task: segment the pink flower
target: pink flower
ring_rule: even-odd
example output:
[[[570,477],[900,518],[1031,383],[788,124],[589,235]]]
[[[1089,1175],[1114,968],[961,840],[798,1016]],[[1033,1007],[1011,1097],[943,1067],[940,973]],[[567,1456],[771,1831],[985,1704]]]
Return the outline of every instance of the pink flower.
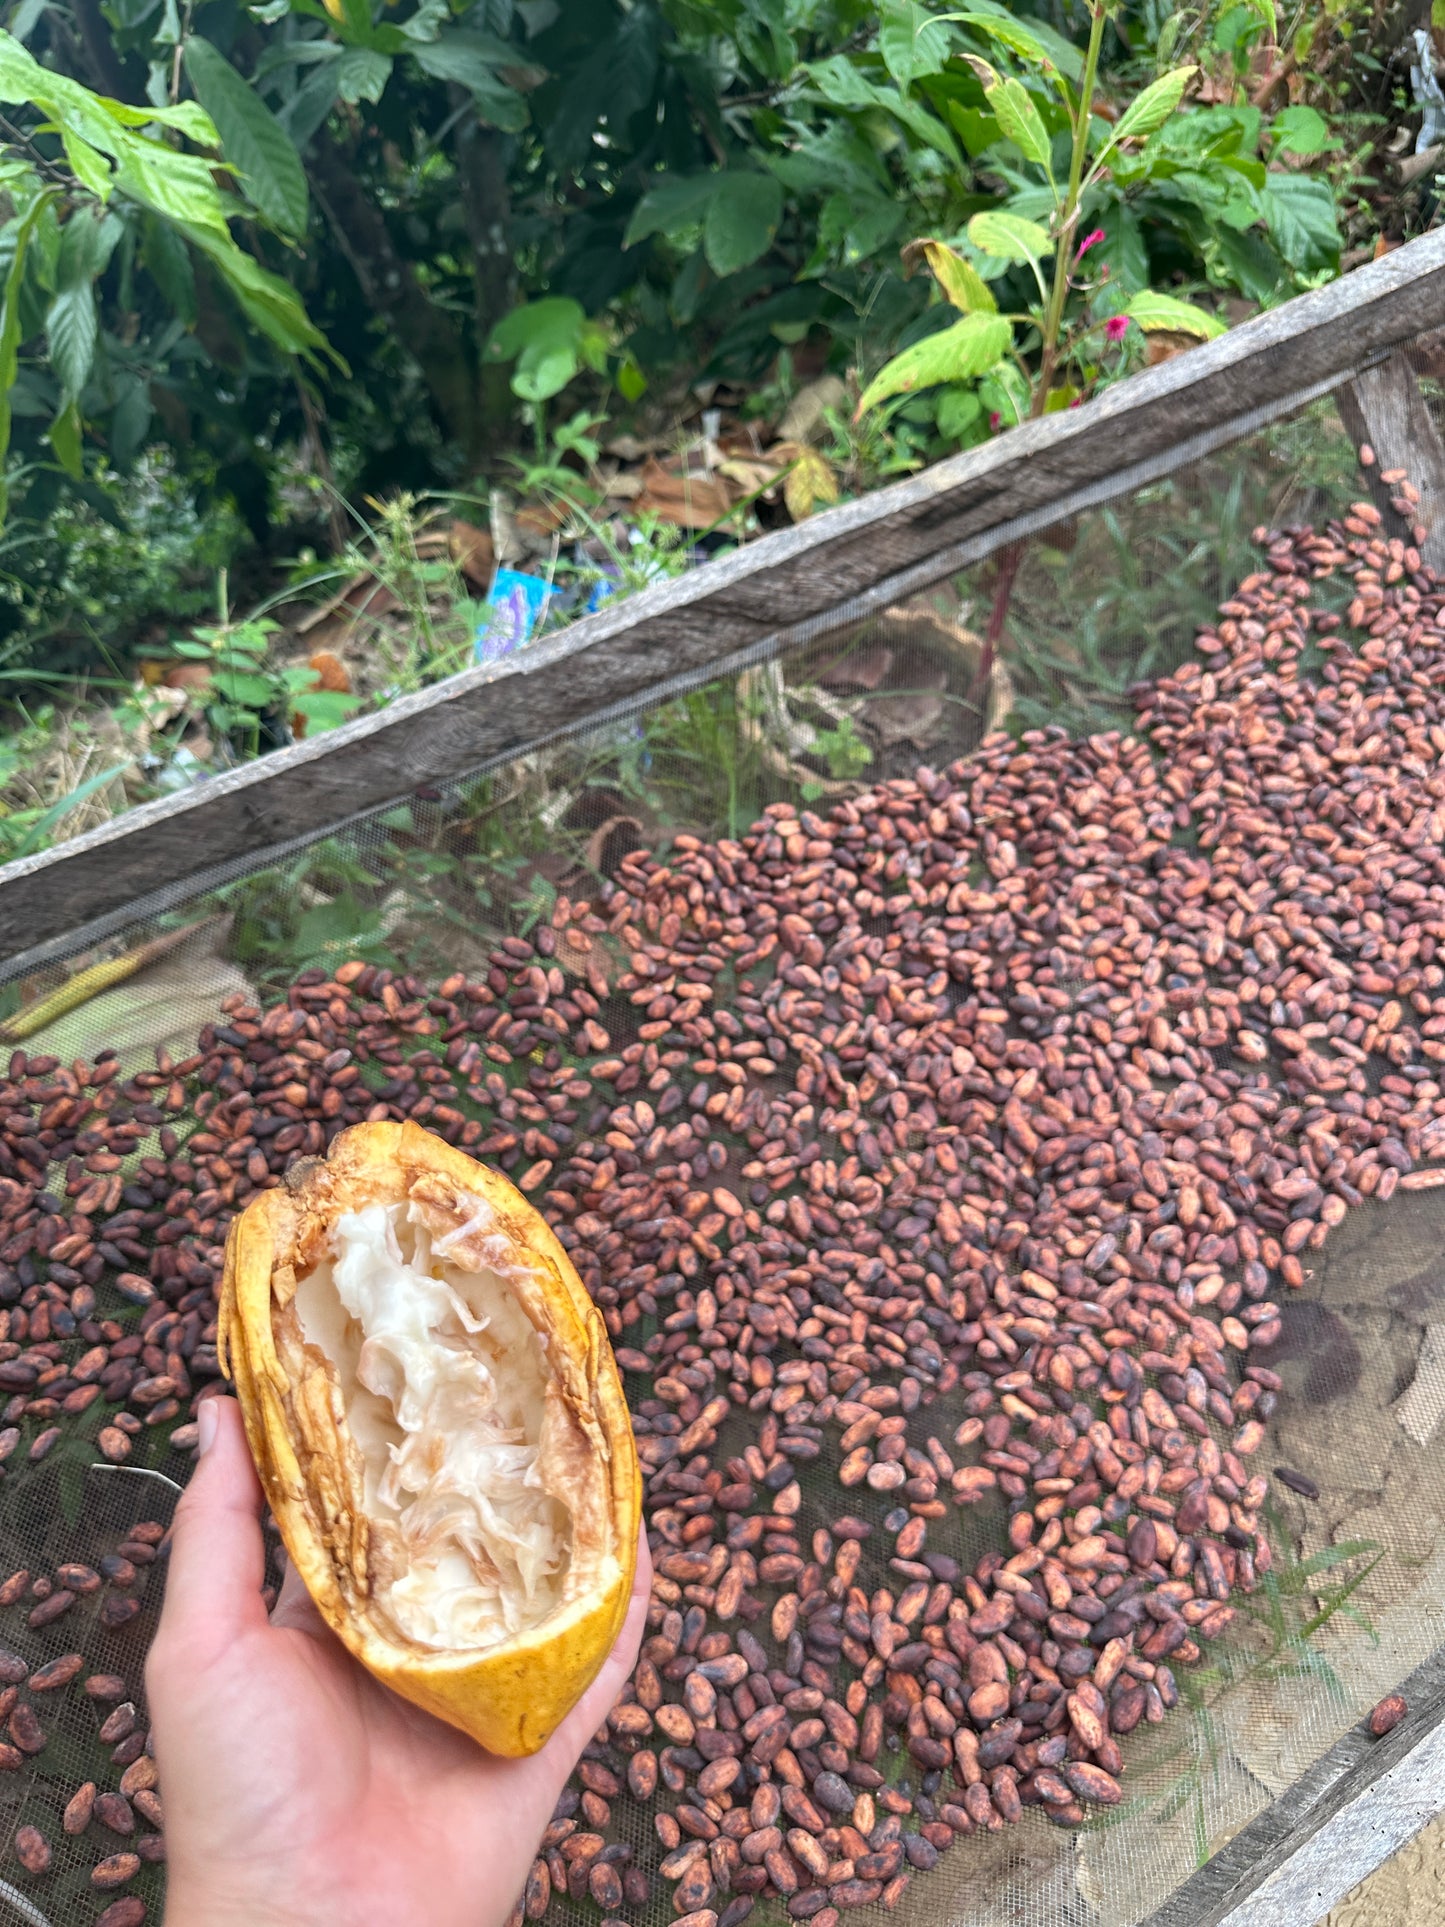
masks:
[[[992,411],[989,416],[989,426],[991,431],[996,431],[1000,425],[1001,419],[1001,413],[998,411]]]
[[[1076,265],[1090,248],[1106,239],[1105,231],[1101,228],[1096,228],[1083,239],[1078,248],[1075,258]]]
[[[1105,323],[1104,331],[1107,340],[1112,342],[1119,341],[1126,334],[1130,327],[1131,321],[1129,316],[1120,314],[1110,317]]]

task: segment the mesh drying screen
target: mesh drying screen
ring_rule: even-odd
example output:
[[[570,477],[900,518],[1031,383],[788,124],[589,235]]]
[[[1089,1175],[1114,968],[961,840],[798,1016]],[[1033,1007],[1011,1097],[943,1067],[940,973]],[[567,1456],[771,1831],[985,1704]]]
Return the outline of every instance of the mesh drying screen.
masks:
[[[303,1084],[256,1100],[262,1116],[228,1163],[194,1074],[178,1069],[204,1025],[235,1076],[273,1051],[234,1027],[237,1011],[285,997],[299,976],[309,1009],[349,959],[434,985],[459,975],[485,982],[503,939],[533,936],[613,878],[644,875],[626,859],[684,836],[739,839],[768,804],[815,812],[969,755],[988,726],[1062,726],[1078,738],[1133,727],[1139,688],[1193,660],[1194,635],[1254,566],[1253,527],[1324,522],[1356,494],[1351,451],[1331,410],[1320,406],[1230,452],[1031,543],[1017,567],[1000,659],[985,675],[983,642],[999,571],[989,564],[863,624],[827,625],[775,660],[445,790],[421,792],[307,848],[192,884],[104,942],[10,974],[5,1006],[29,1053],[36,1142],[47,1129],[71,1155],[48,1179],[50,1195],[93,1219],[94,1251],[59,1256],[54,1236],[0,1242],[0,1296],[9,1308],[0,1375],[20,1437],[0,1488],[0,1567],[51,1576],[64,1559],[98,1562],[140,1517],[164,1523],[166,1487],[90,1465],[102,1448],[183,1479],[187,1460],[166,1438],[214,1367],[207,1299],[228,1204],[357,1117],[399,1106],[498,1159],[545,1201],[567,1158],[509,1129],[502,1103],[536,1059],[504,1050],[477,1068],[447,1057],[410,994],[367,1007],[371,1054],[349,1098]],[[909,1924],[1131,1927],[1441,1641],[1441,1414],[1445,1409],[1445,1190],[1362,1202],[1307,1252],[1309,1278],[1285,1299],[1268,1361],[1282,1381],[1261,1462],[1293,1468],[1315,1499],[1275,1482],[1265,1524],[1275,1568],[1199,1666],[1179,1668],[1182,1705],[1124,1739],[1124,1802],[1071,1831],[1027,1807],[1020,1824],[960,1839],[897,1898],[892,1917]],[[58,1812],[82,1779],[112,1789],[125,1767],[94,1749],[102,1715],[76,1685],[54,1695],[54,1733],[32,1765],[0,1780],[15,1826],[36,1825],[55,1852],[49,1873],[29,1874],[7,1853],[16,1917],[89,1924],[107,1902],[89,1881],[96,1860],[128,1844],[99,1826],[66,1836]],[[898,1589],[896,1491],[838,1482],[840,1427],[801,1425],[788,1450],[797,1488],[793,1533],[803,1556],[846,1506],[863,1529],[855,1587]],[[136,1693],[151,1604],[115,1633],[100,1628],[94,1601],[132,1596],[108,1583],[39,1633],[34,1592],[0,1610],[0,1637],[32,1663],[75,1650]],[[632,1927],[664,1927],[675,1912],[653,1814],[622,1789],[591,1816],[649,1880],[623,1910]],[[63,1066],[111,1050],[126,1094],[117,1152],[65,1141]],[[929,1388],[918,1421],[945,1449],[977,1408],[964,1379],[945,1385],[901,1298],[875,1311]],[[1006,1539],[1009,1506],[998,1489],[929,1523],[927,1554],[968,1572]],[[894,1799],[915,1823],[962,1796],[947,1771],[928,1770],[890,1727],[878,1756],[878,1814]],[[91,1380],[72,1368],[92,1325],[108,1319],[101,1347],[138,1340],[103,1387],[130,1404],[129,1428],[95,1443],[116,1399],[66,1409]],[[568,1043],[564,1065],[643,1046],[652,1019],[613,983],[594,1000],[608,1043]],[[1393,1076],[1426,1108],[1439,1097],[1429,1061],[1358,1050],[1371,1097]],[[625,1365],[696,1303],[678,1277],[623,1332]],[[722,1420],[708,1457],[719,1467],[755,1449],[763,1410],[741,1401]],[[719,1125],[709,1185],[749,1186],[746,1130]],[[1052,973],[1060,1009],[1088,1029],[1087,944]],[[669,1438],[652,1374],[629,1366],[627,1388],[647,1444]],[[882,939],[897,923],[898,901],[863,892],[859,940]],[[773,1584],[750,1631],[791,1677],[801,1652],[770,1632]],[[929,1227],[883,1197],[889,1237],[927,1241]],[[1212,1046],[1199,1042],[1189,1073],[1161,1057],[1157,1088],[1177,1095]],[[593,1923],[598,1907],[562,1890],[547,1918]],[[836,1309],[848,1266],[815,1272],[820,1306]],[[1282,1015],[1251,1031],[1274,1077]],[[776,1369],[808,1371],[808,1348],[775,1339]],[[181,1187],[192,1228],[172,1244],[164,1217]],[[754,1922],[809,1917],[775,1898],[757,1901]],[[18,1188],[43,1167],[24,1155],[0,1167]],[[33,1315],[44,1293],[61,1313],[38,1343]],[[621,1781],[627,1754],[609,1746],[595,1764]],[[1196,860],[1198,823],[1173,836],[1182,860]],[[1348,587],[1323,585],[1320,607],[1345,609]],[[592,982],[578,949],[567,964],[569,984]],[[154,1899],[148,1864],[123,1891]],[[30,1464],[32,1441],[55,1426],[60,1437]],[[967,884],[988,880],[980,852]],[[935,1856],[913,1838],[913,1866]],[[1227,982],[1211,961],[1198,982]]]

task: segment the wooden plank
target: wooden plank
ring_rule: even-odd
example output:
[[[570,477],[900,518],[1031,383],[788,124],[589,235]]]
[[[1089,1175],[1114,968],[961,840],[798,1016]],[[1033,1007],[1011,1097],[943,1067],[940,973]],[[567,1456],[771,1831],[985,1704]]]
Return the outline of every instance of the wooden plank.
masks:
[[[635,701],[667,679],[700,680],[743,651],[770,652],[779,634],[954,551],[986,554],[1024,523],[1042,527],[1070,512],[1070,503],[1141,463],[1158,460],[1248,412],[1259,421],[1287,411],[1301,393],[1332,385],[1423,331],[1445,306],[1445,231],[1436,231],[1335,283],[1260,316],[1228,334],[1116,385],[1082,407],[1023,425],[996,441],[741,549],[736,554],[589,617],[495,665],[472,670],[328,734],[134,811],[57,849],[0,868],[0,957],[44,942],[218,863],[262,855],[269,846],[334,826],[426,782],[446,781]]]
[[[1340,389],[1336,398],[1341,416],[1357,447],[1368,443],[1377,459],[1366,473],[1372,496],[1395,532],[1403,533],[1417,519],[1429,531],[1420,546],[1423,557],[1436,570],[1445,570],[1445,445],[1426,406],[1418,382],[1404,353],[1397,351],[1375,367],[1361,372]],[[1399,490],[1380,481],[1381,470],[1404,469],[1422,497],[1416,516],[1401,520],[1389,505]]]
[[[1141,1927],[1308,1927],[1445,1808],[1445,1649],[1439,1650],[1401,1685],[1410,1712],[1396,1729],[1377,1741],[1363,1723],[1353,1728],[1310,1769],[1170,1897]]]

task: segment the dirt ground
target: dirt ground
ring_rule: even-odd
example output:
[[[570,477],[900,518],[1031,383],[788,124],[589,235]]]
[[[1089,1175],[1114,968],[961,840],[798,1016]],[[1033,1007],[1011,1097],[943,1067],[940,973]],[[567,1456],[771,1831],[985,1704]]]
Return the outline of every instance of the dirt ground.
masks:
[[[1445,1927],[1445,1815],[1441,1816],[1322,1918],[1315,1927]]]

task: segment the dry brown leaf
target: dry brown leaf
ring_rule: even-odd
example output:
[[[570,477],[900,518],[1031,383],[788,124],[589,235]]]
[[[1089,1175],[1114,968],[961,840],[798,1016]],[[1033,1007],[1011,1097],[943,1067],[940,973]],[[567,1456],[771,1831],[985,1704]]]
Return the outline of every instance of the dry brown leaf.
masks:
[[[710,527],[728,513],[732,504],[724,486],[714,478],[679,475],[663,468],[659,462],[649,459],[642,472],[643,490],[636,499],[639,511],[653,513],[660,519],[682,528],[699,529]]]
[[[328,650],[318,650],[308,659],[308,666],[318,675],[315,687],[317,692],[351,693],[352,683],[350,674],[346,667],[335,654]]]
[[[1148,366],[1154,366],[1164,362],[1199,345],[1198,338],[1190,334],[1167,330],[1151,330],[1147,336],[1146,359]]]
[[[489,590],[495,570],[495,555],[490,531],[457,517],[451,521],[448,532],[450,556],[468,582],[485,593]]]
[[[733,484],[742,498],[752,496],[769,489],[775,484],[782,472],[781,467],[754,457],[731,456],[718,463],[715,472]]]

